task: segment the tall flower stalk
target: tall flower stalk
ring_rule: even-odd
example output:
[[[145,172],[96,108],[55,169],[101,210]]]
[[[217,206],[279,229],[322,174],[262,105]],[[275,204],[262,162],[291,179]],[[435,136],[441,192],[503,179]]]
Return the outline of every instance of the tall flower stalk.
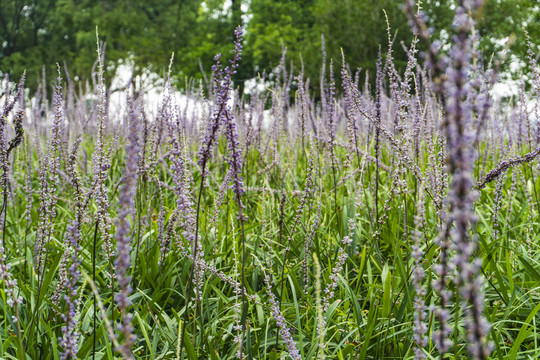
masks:
[[[474,23],[469,14],[477,10],[481,6],[483,1],[462,0],[458,3],[454,24],[457,33],[454,38],[454,45],[451,52],[452,67],[449,71],[449,80],[447,89],[450,96],[447,106],[447,114],[446,135],[449,148],[449,169],[452,176],[452,182],[450,194],[451,219],[455,225],[452,236],[456,249],[455,265],[460,270],[459,274],[458,285],[461,296],[466,305],[465,328],[466,326],[469,353],[475,359],[483,360],[488,358],[490,353],[487,337],[490,327],[483,314],[483,295],[481,289],[483,277],[480,275],[481,261],[474,258],[474,253],[477,247],[477,239],[469,237],[470,226],[476,222],[476,217],[473,212],[472,192],[474,183],[472,173],[474,158],[474,151],[471,147],[470,125],[472,120],[472,114],[466,103],[468,75],[467,68],[471,51],[470,36]]]
[[[246,330],[247,306],[245,287],[245,266],[246,260],[245,235],[244,222],[248,219],[243,210],[245,207],[242,200],[245,190],[242,175],[243,158],[242,151],[238,138],[238,133],[235,122],[229,107],[226,107],[224,114],[225,116],[224,121],[225,133],[228,143],[228,162],[232,170],[231,178],[232,184],[232,188],[238,208],[238,220],[240,224],[242,245],[242,263],[241,272],[242,294],[242,336],[239,348],[239,353],[242,354]],[[230,61],[231,65],[225,68],[226,77],[230,79],[236,72],[242,51],[242,37],[243,27],[238,27],[235,31],[236,40],[235,45],[235,57]]]
[[[422,243],[422,234],[421,229],[424,224],[425,218],[423,182],[419,186],[417,206],[417,213],[414,219],[414,227],[412,251],[412,257],[414,261],[414,268],[412,272],[412,280],[415,291],[414,304],[415,313],[414,314],[414,339],[416,344],[415,351],[415,360],[422,360],[427,358],[423,350],[428,345],[428,339],[426,335],[427,331],[427,311],[425,303],[426,290],[423,284],[425,277],[425,272],[422,260],[423,254],[421,249]]]
[[[39,173],[41,186],[39,192],[41,201],[39,215],[39,227],[37,231],[34,249],[34,259],[36,270],[38,277],[38,284],[35,309],[32,317],[28,341],[34,341],[33,337],[33,323],[38,315],[42,293],[42,286],[45,278],[46,266],[49,254],[51,239],[54,233],[54,219],[56,215],[57,191],[60,181],[59,177],[61,149],[61,136],[63,128],[64,116],[64,112],[62,96],[62,80],[59,73],[53,96],[54,114],[50,142],[47,151],[42,158]]]
[[[272,316],[276,319],[277,325],[280,330],[280,334],[289,352],[290,357],[294,360],[301,360],[302,358],[293,340],[291,331],[287,325],[284,317],[281,311],[280,306],[275,296],[272,291],[272,283],[270,277],[261,265],[264,275],[264,281],[267,287],[267,291],[272,314]]]
[[[197,270],[200,210],[201,199],[207,172],[208,161],[211,157],[211,153],[217,140],[221,123],[226,122],[226,134],[229,141],[229,162],[233,170],[233,189],[239,205],[239,219],[241,223],[242,232],[244,235],[242,204],[240,198],[244,191],[243,184],[240,174],[241,172],[242,158],[237,138],[236,128],[229,110],[227,103],[230,98],[230,94],[232,82],[232,77],[236,72],[242,51],[242,27],[238,27],[235,32],[236,38],[234,56],[229,65],[223,70],[221,62],[221,54],[216,55],[214,59],[217,63],[212,67],[214,88],[217,99],[217,107],[208,123],[204,138],[198,153],[198,164],[201,170],[201,177],[196,209],[195,232],[192,247],[193,261],[186,292],[186,303],[180,341],[180,349],[182,350],[191,299],[194,275]],[[243,330],[245,333],[245,319],[246,315],[244,281],[242,279],[243,299]],[[240,347],[242,348],[244,337],[243,333]],[[243,260],[245,260],[245,249],[243,249]],[[244,266],[241,277],[244,278]]]
[[[0,246],[0,285],[2,282],[7,293],[7,305],[14,308],[14,315],[12,315],[12,321],[16,323],[17,329],[17,336],[19,343],[20,355],[20,359],[26,359],[23,353],[24,349],[22,341],[23,337],[21,329],[20,320],[19,306],[23,301],[22,297],[17,295],[17,280],[12,276],[10,264],[6,263],[6,256],[4,252],[4,247]],[[3,314],[7,314],[6,308]]]
[[[116,234],[117,256],[114,263],[116,276],[119,286],[119,290],[115,297],[117,303],[121,314],[121,319],[118,328],[119,332],[123,335],[124,339],[117,350],[121,354],[123,359],[133,359],[132,347],[136,339],[133,333],[132,316],[129,312],[129,307],[131,304],[129,297],[132,292],[131,281],[128,271],[131,261],[132,238],[130,237],[131,227],[127,219],[132,212],[135,200],[137,173],[139,158],[138,129],[138,124],[139,118],[133,106],[130,111],[129,122],[129,143],[126,148],[126,153],[124,183],[120,193],[118,205],[119,207],[118,220],[116,226],[117,231]]]
[[[8,189],[10,185],[9,180],[9,160],[10,152],[18,146],[22,142],[24,131],[22,124],[24,113],[24,85],[26,72],[24,73],[19,84],[17,93],[12,102],[9,102],[7,98],[5,105],[0,114],[0,165],[2,172],[0,179],[3,193],[3,198],[2,207],[0,213],[0,217],[2,221],[2,247],[6,248],[5,231],[5,227],[7,212]],[[15,135],[13,139],[7,142],[6,131],[7,118],[17,102],[20,104],[20,108],[16,113],[14,117]]]
[[[65,323],[62,329],[63,336],[58,340],[63,349],[60,359],[65,360],[77,358],[79,330],[77,326],[78,318],[76,311],[79,300],[77,297],[77,283],[80,277],[78,253],[80,249],[79,240],[80,235],[79,230],[79,222],[75,220],[67,226],[68,236],[68,244],[71,251],[70,258],[71,264],[68,270],[70,277],[66,285],[67,289],[67,293],[65,297],[67,308],[66,312],[61,316]]]
[[[472,358],[481,360],[489,358],[490,348],[487,341],[489,326],[483,314],[483,295],[481,289],[483,278],[480,273],[482,261],[474,259],[477,246],[476,238],[470,236],[469,231],[476,221],[473,209],[473,176],[472,171],[475,158],[473,144],[474,137],[470,128],[473,121],[472,106],[466,100],[472,98],[468,68],[472,51],[470,39],[474,30],[474,22],[470,15],[480,9],[483,4],[483,0],[459,0],[455,12],[454,23],[455,33],[449,59],[439,56],[438,45],[430,43],[429,34],[421,13],[412,15],[412,1],[407,1],[405,8],[410,18],[413,29],[428,45],[428,63],[432,74],[434,89],[444,110],[443,131],[448,149],[447,165],[451,180],[449,195],[449,211],[444,225],[437,242],[440,249],[439,262],[435,269],[440,278],[434,280],[434,289],[440,294],[440,305],[437,313],[440,328],[434,334],[434,340],[442,358],[447,354],[451,347],[449,320],[450,314],[448,308],[451,293],[448,289],[448,279],[454,267],[460,271],[456,282],[465,310],[465,328],[467,333],[468,349]],[[446,78],[442,73],[448,63]],[[451,259],[453,244],[456,255]]]

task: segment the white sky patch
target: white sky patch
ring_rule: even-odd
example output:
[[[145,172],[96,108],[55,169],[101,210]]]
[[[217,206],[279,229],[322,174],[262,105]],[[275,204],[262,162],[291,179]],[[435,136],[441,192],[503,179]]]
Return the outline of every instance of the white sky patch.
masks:
[[[232,0],[226,0],[223,5],[223,11],[224,13],[228,13],[232,6]]]
[[[516,96],[519,92],[519,81],[515,80],[507,80],[494,84],[494,85],[491,91],[492,96],[496,98],[503,98],[507,97]]]
[[[137,91],[143,91],[142,96],[144,108],[149,120],[155,119],[162,104],[164,96],[164,86],[165,80],[156,73],[146,70],[140,75],[135,76],[134,81]],[[204,104],[193,96],[189,96],[173,89],[173,102],[172,107],[177,107],[180,113],[187,111],[188,114],[196,113],[202,114]],[[110,96],[109,109],[109,118],[113,121],[120,121],[126,117],[128,108],[127,103],[127,94],[125,90],[115,92]],[[116,73],[111,83],[111,89],[123,88],[131,78],[132,74],[132,65],[126,64],[122,64],[117,67]]]
[[[230,0],[226,0],[223,4],[222,8],[220,9],[214,9],[211,14],[209,14],[211,18],[216,19],[220,17],[227,16],[232,5],[232,1]],[[205,0],[201,4],[204,13],[208,13],[210,10]]]
[[[267,86],[266,86],[264,82],[257,78],[253,78],[246,80],[244,84],[244,90],[246,94],[250,94],[263,92],[265,91]]]

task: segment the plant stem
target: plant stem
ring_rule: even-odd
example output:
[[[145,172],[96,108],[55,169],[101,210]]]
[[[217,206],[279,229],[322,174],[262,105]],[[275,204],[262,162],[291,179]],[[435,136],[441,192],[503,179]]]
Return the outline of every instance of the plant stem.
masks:
[[[196,216],[195,234],[195,238],[193,246],[193,265],[191,269],[189,280],[187,287],[186,296],[186,305],[182,327],[180,343],[180,351],[182,354],[181,359],[183,359],[183,354],[182,350],[184,342],[184,338],[187,320],[188,320],[189,306],[191,299],[191,289],[193,281],[194,272],[197,265],[198,240],[199,226],[200,206],[204,185],[206,165],[206,161],[203,161],[201,168],[201,179],[197,203]]]
[[[5,250],[6,246],[6,231],[5,231],[7,212],[7,185],[4,186],[3,198],[3,202],[2,209],[1,211],[3,224],[2,225],[2,245]]]
[[[135,285],[135,277],[138,261],[138,260],[140,245],[141,220],[142,206],[142,198],[140,186],[137,193],[138,194],[137,215],[137,242],[135,258],[134,264],[132,272],[132,286],[134,289]],[[146,193],[146,179],[144,179],[142,192]],[[140,178],[139,180],[139,185],[140,183]]]
[[[93,240],[92,264],[92,280],[95,285],[96,282],[96,254],[97,240],[97,236],[99,225],[99,219],[96,222]],[[96,296],[94,292],[93,297],[93,342],[92,359],[95,360],[96,342]],[[114,306],[112,311],[114,314]]]

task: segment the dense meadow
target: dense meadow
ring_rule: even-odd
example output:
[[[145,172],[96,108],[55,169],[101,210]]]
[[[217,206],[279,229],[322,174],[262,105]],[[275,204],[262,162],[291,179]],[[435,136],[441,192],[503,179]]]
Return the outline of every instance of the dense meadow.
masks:
[[[345,59],[323,59],[319,89],[314,89],[301,70],[289,66],[285,54],[276,70],[248,95],[240,96],[232,80],[241,62],[243,28],[236,29],[235,53],[216,56],[211,78],[198,84],[191,84],[180,101],[167,73],[163,80],[158,109],[148,106],[145,90],[130,83],[115,95],[103,80],[103,53],[99,45],[95,82],[79,89],[60,66],[57,83],[50,88],[44,83],[32,97],[24,90],[24,77],[17,87],[5,79],[0,95],[0,158],[2,191],[0,265],[0,359],[447,359],[537,359],[540,355],[540,223],[540,183],[537,156],[540,152],[540,76],[535,54],[529,44],[529,81],[514,98],[496,98],[491,95],[501,70],[498,59],[484,59],[476,50],[477,35],[471,16],[480,4],[464,1],[456,8],[455,35],[448,53],[431,41],[422,14],[405,5],[416,40],[406,46],[410,60],[402,73],[394,67],[392,37],[378,58],[376,75],[349,68]],[[112,111],[112,95],[122,99]],[[420,55],[419,43],[428,49]]]

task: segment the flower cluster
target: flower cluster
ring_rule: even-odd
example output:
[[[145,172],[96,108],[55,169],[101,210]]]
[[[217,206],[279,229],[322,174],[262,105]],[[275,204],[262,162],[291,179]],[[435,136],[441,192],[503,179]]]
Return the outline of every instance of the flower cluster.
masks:
[[[118,326],[119,331],[123,334],[124,340],[118,349],[124,359],[133,359],[132,348],[136,338],[133,333],[132,316],[128,311],[131,302],[129,298],[132,291],[130,283],[131,279],[128,273],[131,261],[130,256],[131,251],[130,226],[128,221],[128,217],[132,212],[136,187],[136,180],[139,154],[138,133],[139,118],[133,105],[130,110],[129,123],[129,142],[126,148],[126,169],[124,177],[124,183],[119,195],[119,209],[118,220],[116,226],[117,231],[116,235],[117,257],[114,263],[119,286],[119,290],[115,297],[116,302],[122,316],[121,322]]]
[[[77,308],[78,304],[77,291],[77,283],[80,277],[78,253],[80,249],[79,242],[79,223],[75,219],[67,228],[69,238],[68,243],[71,253],[71,265],[68,271],[70,276],[65,285],[67,286],[67,293],[64,298],[65,298],[67,309],[66,313],[62,314],[62,318],[66,324],[62,328],[63,337],[58,340],[63,349],[60,359],[76,359],[78,348],[78,341],[79,332],[77,327],[78,321]]]
[[[12,277],[11,270],[11,265],[6,263],[6,256],[4,252],[4,248],[0,245],[0,281],[3,281],[6,289],[8,293],[7,300],[7,304],[11,307],[15,307],[23,301],[22,297],[18,296],[16,291],[17,285],[17,280]],[[15,316],[14,321],[19,321]]]
[[[272,287],[271,280],[268,274],[263,269],[264,273],[264,280],[267,287],[267,291],[269,299],[272,315],[276,320],[278,326],[280,330],[280,334],[287,348],[292,359],[297,360],[301,360],[301,356],[295,344],[290,330],[282,313],[281,314],[280,306],[275,296],[272,291]]]
[[[415,291],[414,306],[415,310],[414,317],[414,338],[417,346],[415,349],[415,358],[418,360],[427,358],[423,350],[428,344],[428,339],[426,335],[428,329],[426,324],[427,314],[425,302],[426,290],[423,285],[423,281],[425,277],[425,272],[422,260],[423,256],[421,247],[422,237],[422,233],[421,229],[424,224],[425,218],[424,199],[423,184],[421,183],[419,191],[419,199],[417,205],[417,213],[414,220],[415,228],[413,236],[412,257],[414,260],[414,267],[412,273],[412,279]]]

